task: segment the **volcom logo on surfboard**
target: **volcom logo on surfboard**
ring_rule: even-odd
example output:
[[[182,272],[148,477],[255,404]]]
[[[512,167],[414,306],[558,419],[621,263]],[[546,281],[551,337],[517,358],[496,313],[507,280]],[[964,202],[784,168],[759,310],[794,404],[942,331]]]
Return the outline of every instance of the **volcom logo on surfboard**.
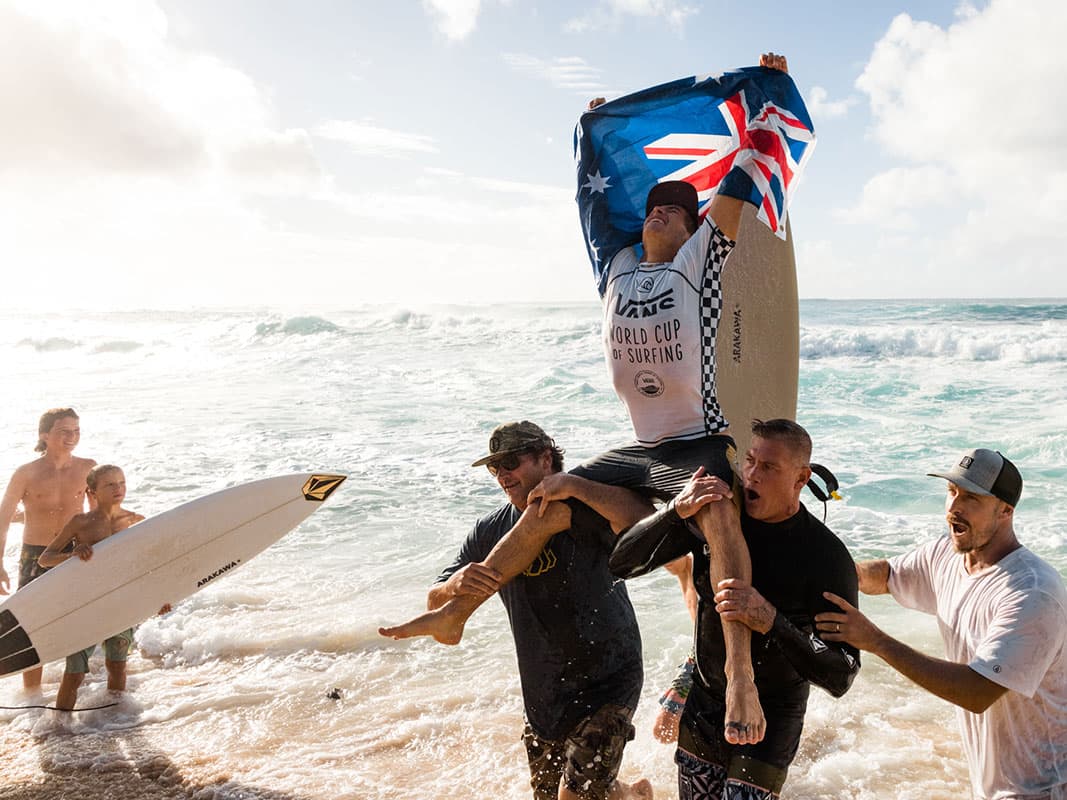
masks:
[[[197,589],[239,565],[240,561],[232,561],[209,575],[201,579],[197,583]]]
[[[339,475],[311,475],[302,487],[302,493],[306,500],[319,502],[325,501],[341,483],[345,481],[347,476]]]

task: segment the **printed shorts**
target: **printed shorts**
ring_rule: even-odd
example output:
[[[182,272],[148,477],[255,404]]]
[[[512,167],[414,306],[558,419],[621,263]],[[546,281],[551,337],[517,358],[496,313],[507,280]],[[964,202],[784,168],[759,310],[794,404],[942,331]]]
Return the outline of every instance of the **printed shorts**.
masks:
[[[679,800],[772,800],[778,796],[785,779],[786,770],[774,767],[747,756],[739,755],[732,757],[728,766],[707,762],[679,748],[674,756],[678,766]],[[771,784],[776,788],[765,788]]]
[[[614,784],[622,759],[626,743],[634,738],[635,730],[631,722],[633,710],[609,703],[581,722],[562,740],[546,740],[536,735],[527,723],[522,739],[527,752],[535,800],[556,800],[561,780],[567,788],[585,800],[605,800]]]
[[[734,484],[735,476],[732,465],[736,447],[732,438],[725,435],[714,435],[698,439],[673,441],[650,447],[633,444],[610,450],[570,470],[571,474],[602,483],[630,488],[666,502],[678,494],[698,467],[703,466],[708,474],[717,476],[729,484]]]
[[[19,579],[18,588],[22,588],[50,569],[38,565],[38,559],[47,547],[38,545],[23,544],[21,549],[19,563]]]
[[[125,662],[133,642],[134,630],[132,628],[110,637],[103,643],[106,660],[112,662]],[[65,669],[67,673],[82,674],[89,672],[88,664],[89,660],[96,648],[95,644],[86,649],[67,657]]]

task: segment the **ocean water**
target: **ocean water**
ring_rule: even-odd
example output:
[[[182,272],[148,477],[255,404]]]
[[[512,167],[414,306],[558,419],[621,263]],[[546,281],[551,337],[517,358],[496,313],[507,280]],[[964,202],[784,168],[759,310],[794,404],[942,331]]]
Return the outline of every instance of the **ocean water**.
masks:
[[[485,470],[470,468],[497,422],[525,417],[539,422],[566,448],[569,465],[630,438],[626,412],[611,390],[599,347],[599,309],[593,303],[300,311],[0,313],[0,478],[32,458],[37,417],[48,407],[71,404],[82,415],[79,454],[125,467],[129,490],[126,506],[150,515],[227,485],[297,470],[343,471],[351,477],[322,510],[258,558],[138,629],[127,694],[116,707],[75,714],[66,732],[49,710],[0,710],[5,783],[27,785],[42,775],[139,773],[175,795],[199,798],[527,798],[527,776],[521,744],[521,704],[513,650],[503,608],[493,600],[475,614],[459,647],[381,639],[377,626],[406,619],[424,607],[427,586],[454,553],[473,519],[497,506],[502,496]],[[798,419],[814,434],[816,460],[837,472],[845,499],[829,505],[826,519],[859,559],[893,554],[942,533],[944,483],[924,476],[974,445],[1001,449],[1018,463],[1027,482],[1016,523],[1022,541],[1067,575],[1067,301],[804,301],[801,310],[801,378]],[[960,798],[969,788],[951,707],[916,688],[871,656],[850,692],[840,701],[814,690],[802,746],[785,788],[795,798]],[[650,736],[656,698],[686,651],[692,631],[673,577],[658,573],[630,584],[645,642],[646,686],[621,778],[649,777],[659,797],[676,796],[672,750]],[[862,606],[881,626],[929,653],[941,653],[934,622],[877,597]],[[0,680],[0,706],[52,702],[62,663],[46,667],[43,695],[25,694],[17,677]],[[94,659],[79,705],[108,704],[102,662]],[[21,527],[13,524],[3,561],[15,571]]]

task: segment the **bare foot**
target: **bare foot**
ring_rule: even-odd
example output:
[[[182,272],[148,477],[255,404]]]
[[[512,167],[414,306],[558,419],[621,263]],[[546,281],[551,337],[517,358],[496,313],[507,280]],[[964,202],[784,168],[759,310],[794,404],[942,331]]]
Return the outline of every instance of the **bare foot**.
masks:
[[[653,800],[653,790],[650,782],[646,779],[641,779],[631,784],[627,784],[620,781],[616,781],[611,790],[608,796],[608,800]]]
[[[380,627],[378,631],[380,635],[395,639],[401,639],[419,636],[431,636],[440,643],[448,645],[458,644],[462,639],[465,621],[447,612],[447,605],[440,608],[422,614],[403,624],[391,627]]]
[[[725,739],[732,744],[755,744],[763,739],[766,731],[766,723],[759,700],[757,689],[751,680],[736,679],[728,681],[726,696],[726,721],[724,735]]]

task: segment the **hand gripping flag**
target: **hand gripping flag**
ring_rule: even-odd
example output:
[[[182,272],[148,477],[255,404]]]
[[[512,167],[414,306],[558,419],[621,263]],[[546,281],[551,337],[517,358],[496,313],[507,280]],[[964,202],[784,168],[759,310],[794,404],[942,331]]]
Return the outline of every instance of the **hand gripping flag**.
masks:
[[[588,252],[601,293],[606,267],[617,252],[640,241],[648,190],[657,182],[684,179],[696,187],[702,217],[716,193],[742,199],[758,207],[757,217],[785,239],[787,209],[801,171],[816,144],[812,123],[793,80],[784,72],[761,67],[749,67],[717,77],[689,77],[648,89],[611,101],[583,114],[574,132],[578,190],[576,197]]]

